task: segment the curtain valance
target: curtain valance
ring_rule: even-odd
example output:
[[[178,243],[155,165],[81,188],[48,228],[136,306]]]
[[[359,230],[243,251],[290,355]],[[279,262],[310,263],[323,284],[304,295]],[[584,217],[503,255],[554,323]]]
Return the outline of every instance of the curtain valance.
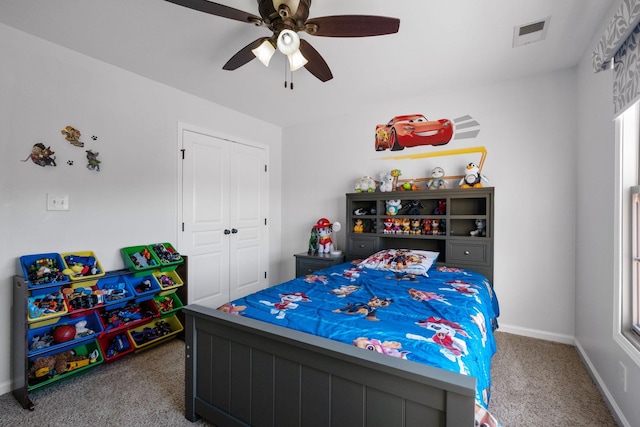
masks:
[[[593,53],[593,63],[594,71],[597,72],[607,68],[610,61],[637,27],[640,22],[640,0],[623,0],[622,4],[610,23],[595,49]]]

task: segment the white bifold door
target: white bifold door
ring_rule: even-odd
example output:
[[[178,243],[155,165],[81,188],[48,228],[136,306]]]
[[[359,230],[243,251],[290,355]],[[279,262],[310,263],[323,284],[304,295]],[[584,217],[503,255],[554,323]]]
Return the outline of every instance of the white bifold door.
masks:
[[[181,201],[183,229],[179,250],[188,256],[188,302],[215,308],[229,301],[264,288],[267,284],[268,252],[268,193],[267,148],[228,140],[199,131],[181,128],[182,152],[182,178]]]

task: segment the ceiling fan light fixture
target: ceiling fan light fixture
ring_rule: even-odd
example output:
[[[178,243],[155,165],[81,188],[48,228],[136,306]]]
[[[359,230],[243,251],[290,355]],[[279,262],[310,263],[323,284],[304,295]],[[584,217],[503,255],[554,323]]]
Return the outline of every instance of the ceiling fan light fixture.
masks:
[[[267,68],[271,59],[275,52],[275,48],[271,42],[267,39],[262,42],[257,48],[253,49],[252,48],[252,52]]]
[[[283,54],[288,56],[299,50],[300,43],[300,39],[297,33],[293,31],[288,29],[283,29],[278,36],[277,43],[278,50]]]
[[[288,56],[290,66],[290,70],[293,72],[302,67],[308,63],[308,61],[299,50],[298,50],[293,53],[289,55]]]

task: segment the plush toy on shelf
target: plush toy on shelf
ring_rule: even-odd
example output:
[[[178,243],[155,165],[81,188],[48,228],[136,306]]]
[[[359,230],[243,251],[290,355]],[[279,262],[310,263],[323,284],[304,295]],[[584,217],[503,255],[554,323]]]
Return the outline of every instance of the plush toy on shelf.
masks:
[[[355,223],[353,229],[354,233],[362,233],[364,230],[363,222],[361,218],[360,220],[359,218],[355,220]]]
[[[391,174],[390,172],[382,172],[380,175],[380,191],[383,192],[389,192],[393,191],[393,182],[394,178]]]
[[[477,219],[475,220],[476,230],[472,230],[470,233],[471,236],[475,236],[484,237],[486,236],[486,220],[484,219]]]
[[[446,189],[446,186],[444,178],[446,173],[442,167],[435,167],[431,173],[431,179],[427,183],[428,190]]]
[[[462,188],[482,188],[482,181],[488,182],[488,180],[485,176],[480,174],[479,168],[475,163],[471,162],[466,166],[465,171],[465,176],[460,180],[459,185]]]
[[[397,215],[399,211],[402,207],[400,199],[392,199],[390,200],[386,200],[386,215]]]
[[[355,190],[357,192],[374,192],[376,187],[376,183],[374,179],[372,177],[368,176],[364,176],[360,178],[359,178],[357,182],[356,181]]]
[[[396,191],[396,190],[398,186],[398,178],[402,175],[401,170],[397,169],[393,169],[391,172],[391,176],[393,177],[392,184],[392,191]]]

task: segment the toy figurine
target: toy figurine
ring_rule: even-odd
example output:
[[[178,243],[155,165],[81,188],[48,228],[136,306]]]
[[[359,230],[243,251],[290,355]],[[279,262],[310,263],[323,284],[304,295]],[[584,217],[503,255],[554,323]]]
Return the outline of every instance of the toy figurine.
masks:
[[[440,234],[439,228],[440,226],[440,220],[438,219],[432,219],[431,222],[431,233],[432,235],[436,235]]]
[[[386,215],[397,215],[399,211],[402,207],[400,199],[394,199],[390,200],[386,200]]]
[[[393,220],[393,225],[392,229],[394,234],[402,234],[402,227],[401,229],[402,224],[402,220],[400,218],[396,218],[394,219]]]
[[[383,233],[385,234],[389,234],[393,233],[393,220],[390,218],[385,218],[383,224],[384,224],[384,228]]]
[[[487,178],[479,173],[479,168],[476,164],[472,162],[467,165],[465,169],[465,176],[460,180],[459,185],[462,188],[482,188],[482,181],[488,182]]]
[[[402,233],[405,234],[410,234],[411,228],[411,223],[409,218],[404,218],[402,221]]]
[[[398,169],[394,169],[391,171],[391,175],[393,179],[392,182],[392,191],[396,191],[397,189],[398,178],[402,175],[401,171]]]
[[[363,225],[363,221],[360,219],[356,219],[355,222],[355,224],[353,229],[354,233],[362,233],[364,229]]]
[[[438,204],[433,213],[436,215],[445,215],[446,213],[446,199],[442,199],[438,201]]]
[[[360,178],[359,178],[355,186],[355,191],[358,192],[374,192],[376,187],[376,183],[374,179],[369,176],[364,176]]]
[[[422,227],[421,234],[423,235],[427,235],[431,234],[431,220],[429,219],[423,219],[422,222]]]
[[[442,167],[435,167],[431,173],[431,178],[428,182],[427,185],[430,190],[445,189],[446,187],[444,178],[445,172]]]
[[[329,254],[333,249],[333,243],[330,235],[333,231],[333,227],[330,221],[325,218],[320,218],[314,227],[316,230],[318,237],[318,253],[320,254],[325,253]]]
[[[476,230],[472,230],[470,233],[471,236],[475,236],[484,237],[486,236],[486,220],[484,219],[477,219],[475,220]]]
[[[406,210],[405,214],[408,215],[420,215],[420,209],[425,207],[424,206],[420,201],[421,200],[409,200],[407,205],[405,205]]]
[[[318,252],[318,239],[317,230],[315,226],[313,226],[311,230],[311,234],[310,236],[309,243],[308,254],[311,255]]]
[[[410,234],[419,235],[421,231],[420,228],[420,219],[414,218],[410,220]]]
[[[394,177],[388,172],[382,172],[380,175],[380,191],[383,192],[389,192],[393,191],[393,181]]]

